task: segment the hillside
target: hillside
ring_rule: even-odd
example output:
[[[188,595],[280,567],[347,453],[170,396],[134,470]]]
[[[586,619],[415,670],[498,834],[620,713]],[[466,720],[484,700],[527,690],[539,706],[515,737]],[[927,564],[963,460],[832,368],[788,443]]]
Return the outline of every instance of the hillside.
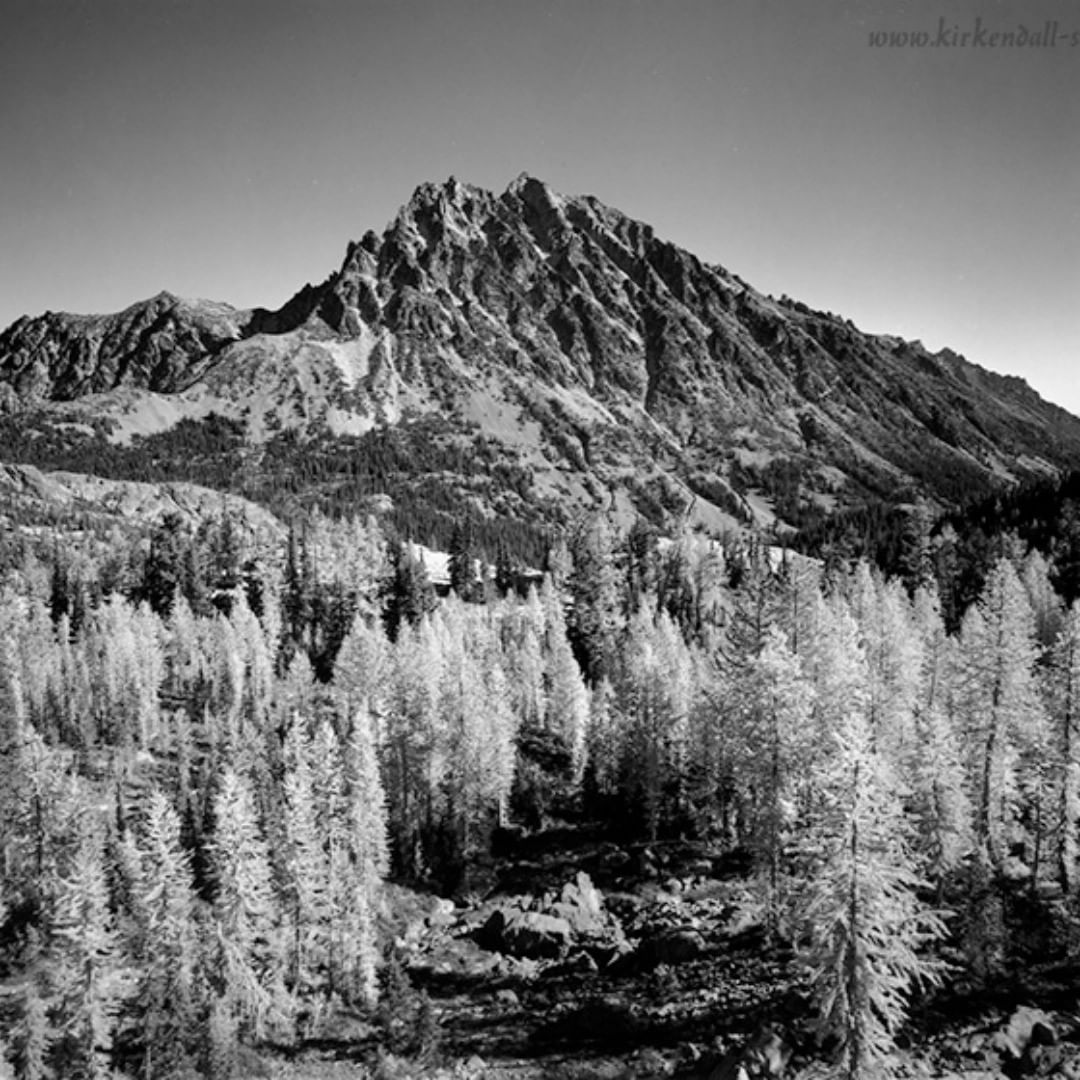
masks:
[[[290,500],[386,509],[386,498],[419,538],[444,543],[452,514],[460,511],[535,532],[564,522],[582,508],[602,506],[624,520],[639,512],[660,525],[683,517],[717,532],[742,524],[800,526],[873,499],[902,503],[920,495],[943,507],[998,483],[1054,474],[1080,464],[1080,420],[1042,399],[1020,379],[993,374],[948,351],[932,354],[919,343],[866,334],[839,316],[761,294],[736,275],[656,237],[653,230],[588,196],[567,197],[524,175],[499,195],[455,181],[421,185],[385,230],[350,243],[340,269],[273,312],[159,295],[113,316],[46,315],[20,319],[0,335],[0,453],[5,459],[138,480],[196,479],[277,506]]]

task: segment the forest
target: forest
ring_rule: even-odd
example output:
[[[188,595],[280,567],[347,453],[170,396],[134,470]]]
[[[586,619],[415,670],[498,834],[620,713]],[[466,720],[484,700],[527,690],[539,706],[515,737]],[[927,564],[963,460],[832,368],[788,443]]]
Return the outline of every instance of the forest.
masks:
[[[723,546],[688,533],[667,541],[640,527],[619,535],[602,515],[583,518],[548,553],[541,576],[501,557],[492,573],[463,526],[452,538],[449,596],[437,596],[415,547],[386,536],[377,522],[313,515],[294,522],[281,545],[257,547],[226,519],[195,530],[173,517],[120,549],[72,542],[7,558],[0,587],[0,1076],[227,1080],[244,1075],[245,1047],[294,1047],[319,1039],[345,1010],[391,1028],[402,977],[381,924],[388,882],[458,898],[489,888],[491,852],[501,837],[533,835],[553,826],[587,822],[623,842],[695,838],[743,858],[768,941],[785,943],[803,974],[806,1010],[818,1039],[813,1076],[886,1077],[915,1004],[939,994],[977,995],[1020,965],[1080,955],[1080,610],[1056,592],[1058,568],[1016,536],[996,546],[970,599],[950,594],[948,612],[929,556],[891,577],[863,559],[819,561],[748,540]]]

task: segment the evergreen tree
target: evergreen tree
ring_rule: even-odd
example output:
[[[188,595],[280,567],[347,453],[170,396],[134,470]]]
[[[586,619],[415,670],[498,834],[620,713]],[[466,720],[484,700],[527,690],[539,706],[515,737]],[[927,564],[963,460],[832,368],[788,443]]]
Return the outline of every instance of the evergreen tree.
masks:
[[[20,1001],[19,1017],[12,1034],[12,1047],[17,1076],[22,1080],[48,1080],[57,1075],[50,1063],[52,1046],[58,1034],[49,1017],[48,1003],[42,995],[39,980],[33,973],[27,973]]]
[[[785,853],[791,841],[798,818],[801,771],[808,759],[807,740],[814,691],[802,673],[798,657],[791,652],[784,634],[774,627],[769,630],[762,650],[753,660],[739,691],[743,713],[739,780],[748,790],[750,827],[749,843],[765,876],[770,924],[775,931],[782,898],[782,887],[786,874]]]
[[[139,977],[137,997],[143,1045],[142,1076],[150,1080],[169,1080],[193,1075],[190,1037],[196,1028],[197,1008],[195,981],[196,956],[195,927],[195,904],[190,859],[181,844],[181,824],[175,811],[160,789],[150,795],[138,843],[139,868],[136,907],[139,923],[139,937],[136,949]]]
[[[803,932],[802,956],[814,991],[822,1033],[836,1038],[839,1075],[849,1080],[892,1075],[895,1036],[906,1017],[908,996],[914,988],[940,979],[940,965],[922,950],[945,931],[941,917],[919,901],[920,877],[910,846],[910,826],[905,816],[895,778],[886,759],[874,749],[868,724],[860,710],[849,707],[835,736],[831,766],[823,778],[822,799],[799,848],[804,861],[797,909]]]
[[[341,960],[347,995],[373,1009],[376,1003],[378,991],[377,972],[378,954],[375,919],[379,904],[381,882],[387,871],[389,861],[386,830],[386,801],[379,773],[371,721],[368,713],[361,709],[353,713],[351,734],[344,748],[344,831],[347,853],[343,876],[334,883],[337,896],[336,918],[342,921],[344,929],[341,940],[346,952]]]
[[[358,613],[336,657],[333,675],[334,695],[341,713],[347,716],[363,705],[370,709],[374,718],[381,717],[385,711],[390,688],[391,662],[389,645],[381,624]],[[376,741],[382,741],[376,730]]]
[[[867,664],[867,697],[868,717],[877,747],[889,757],[902,776],[908,776],[918,757],[914,726],[914,715],[923,669],[922,641],[913,621],[909,602],[898,580],[886,583],[862,562],[855,572],[853,586],[853,607]]]
[[[396,640],[404,624],[414,625],[425,615],[434,610],[436,599],[425,568],[421,560],[414,552],[412,544],[400,543],[390,550],[391,573],[386,614],[387,631],[391,641]]]
[[[546,578],[542,587],[540,600],[543,610],[544,629],[541,652],[544,691],[543,728],[557,738],[570,759],[572,779],[579,781],[584,771],[588,717],[588,697],[582,675],[569,644],[561,602]]]
[[[61,878],[48,931],[52,960],[50,966],[50,1023],[56,1033],[54,1056],[64,1063],[65,1076],[87,1080],[109,1077],[112,1073],[111,1052],[121,1007],[130,990],[120,959],[118,937],[110,907],[104,870],[101,838],[89,824],[83,830],[70,870]]]
[[[231,769],[225,769],[214,802],[215,829],[210,844],[216,887],[214,906],[217,937],[213,976],[217,991],[241,1038],[261,1038],[286,1015],[282,984],[282,950],[279,921],[268,850],[259,825],[252,794],[246,781]]]
[[[472,525],[468,519],[460,519],[455,522],[451,537],[449,553],[449,572],[451,588],[460,599],[467,601],[475,599],[478,593],[476,577],[476,561]]]
[[[535,588],[530,588],[525,604],[508,601],[498,608],[501,615],[499,625],[501,644],[502,664],[506,674],[511,703],[521,729],[539,731],[545,726],[544,663],[541,646],[545,623],[544,611]]]
[[[625,741],[621,752],[624,795],[640,814],[645,836],[656,841],[662,821],[676,827],[685,824],[688,808],[685,784],[689,742],[689,716],[692,693],[690,655],[668,615],[642,607],[630,621],[615,689],[618,710],[625,719]]]
[[[1035,635],[1040,650],[1048,650],[1058,635],[1064,618],[1064,611],[1061,599],[1055,591],[1050,579],[1050,567],[1045,557],[1033,547],[1024,558],[1019,570],[1020,577],[1029,601],[1035,621]]]
[[[573,566],[569,584],[573,605],[568,625],[573,642],[583,661],[582,666],[591,685],[610,672],[615,656],[615,643],[620,624],[619,570],[615,557],[615,545],[610,526],[602,515],[596,514],[581,524],[573,535],[571,543]]]
[[[285,807],[284,822],[287,848],[285,901],[288,913],[287,973],[294,993],[302,997],[324,988],[330,967],[330,940],[333,915],[329,862],[319,819],[320,798],[315,788],[315,751],[304,720],[296,714],[288,731],[284,756],[285,769],[284,790]],[[322,771],[339,765],[324,758],[321,763]]]
[[[1072,895],[1077,889],[1078,868],[1078,840],[1077,831],[1080,826],[1080,606],[1075,601],[1065,617],[1051,651],[1048,678],[1047,697],[1054,751],[1052,759],[1055,763],[1055,817],[1048,831],[1055,841],[1056,876],[1066,895]]]
[[[760,540],[751,540],[744,546],[731,548],[728,561],[729,582],[732,592],[732,609],[726,627],[725,640],[722,646],[723,654],[728,664],[738,667],[759,654],[765,643],[768,630],[775,625],[782,625],[785,612],[784,580],[774,569],[769,549]]]
[[[1018,772],[1021,752],[1040,743],[1046,720],[1033,676],[1036,656],[1034,621],[1029,601],[1010,562],[1001,558],[992,569],[980,598],[964,617],[960,635],[960,677],[959,704],[965,723],[965,740],[970,748],[969,767],[975,810],[976,842],[997,869],[1003,864],[1008,827],[1020,819]]]
[[[428,826],[436,817],[432,801],[434,793],[440,789],[447,764],[445,759],[446,739],[438,703],[445,670],[445,643],[430,617],[414,627],[403,629],[393,646],[393,668],[390,712],[395,718],[392,730],[388,731],[382,749],[389,813],[389,827],[396,870],[406,876],[423,876],[427,870],[424,838]]]

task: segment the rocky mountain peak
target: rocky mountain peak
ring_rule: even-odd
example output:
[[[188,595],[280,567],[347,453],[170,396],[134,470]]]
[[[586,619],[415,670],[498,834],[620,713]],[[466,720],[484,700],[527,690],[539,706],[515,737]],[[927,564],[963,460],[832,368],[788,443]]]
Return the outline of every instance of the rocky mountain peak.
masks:
[[[285,427],[355,433],[434,413],[449,418],[452,442],[490,428],[522,492],[545,490],[544,498],[610,501],[616,488],[653,507],[709,504],[764,520],[836,505],[861,493],[926,492],[946,498],[988,481],[1071,465],[1080,459],[1080,422],[1042,400],[1022,382],[991,374],[944,350],[936,358],[916,344],[862,333],[847,320],[758,292],[734,275],[656,236],[652,228],[591,196],[562,196],[538,178],[522,173],[499,195],[458,180],[421,184],[381,234],[369,231],[348,245],[342,265],[320,285],[306,286],[278,311],[246,311],[162,293],[113,316],[24,318],[0,334],[0,409],[11,411],[118,389],[174,396],[119,426],[129,432],[215,411],[242,423],[255,441]],[[657,476],[664,497],[646,496],[630,477]],[[769,494],[754,504],[739,493],[756,484]]]

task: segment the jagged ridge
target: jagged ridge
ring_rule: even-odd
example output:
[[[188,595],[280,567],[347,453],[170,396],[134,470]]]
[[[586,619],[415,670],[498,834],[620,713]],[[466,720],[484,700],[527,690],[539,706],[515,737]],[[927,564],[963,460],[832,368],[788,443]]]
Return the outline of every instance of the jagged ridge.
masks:
[[[21,412],[48,403],[77,401],[113,422],[116,441],[215,411],[243,421],[256,443],[285,428],[353,434],[439,412],[458,433],[485,432],[531,475],[537,500],[640,502],[642,478],[651,475],[669,509],[690,505],[709,524],[721,523],[714,510],[792,519],[803,506],[831,507],[871,493],[951,501],[973,486],[1074,465],[1080,460],[1080,421],[1041,399],[1020,380],[994,375],[947,351],[933,355],[916,342],[863,334],[845,319],[760,294],[736,276],[656,237],[652,229],[589,197],[565,197],[525,175],[499,195],[456,181],[421,185],[380,237],[371,231],[349,246],[341,268],[319,286],[306,286],[279,311],[244,311],[163,294],[114,316],[22,318],[0,336],[0,407]],[[495,507],[488,495],[473,493],[480,510]]]

